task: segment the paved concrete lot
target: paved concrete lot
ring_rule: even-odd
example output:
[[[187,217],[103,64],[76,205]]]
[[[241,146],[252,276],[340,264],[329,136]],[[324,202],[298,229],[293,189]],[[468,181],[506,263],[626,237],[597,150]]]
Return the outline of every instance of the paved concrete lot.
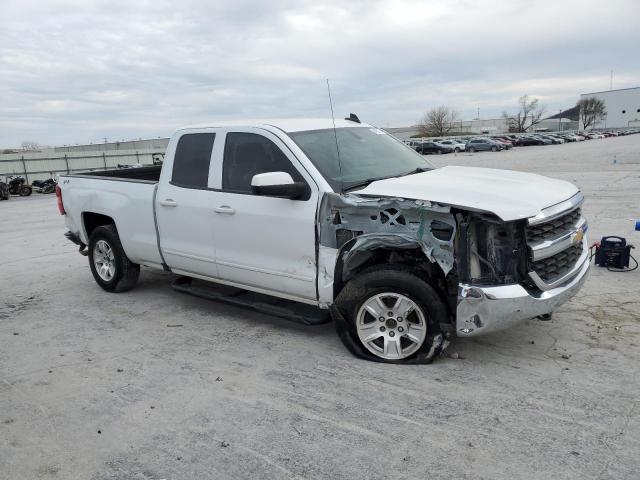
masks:
[[[244,479],[297,478],[560,479],[637,478],[640,470],[640,272],[614,273],[594,269],[583,292],[547,322],[532,320],[511,330],[475,339],[455,339],[448,356],[429,366],[385,366],[356,359],[342,346],[331,325],[308,327],[177,293],[170,288],[168,274],[144,269],[137,289],[120,295],[103,292],[94,282],[85,258],[62,236],[65,230],[53,196],[35,196],[0,202],[0,478],[13,479]],[[587,196],[584,210],[590,221],[590,240],[609,234],[624,235],[640,247],[640,232],[633,232],[634,219],[640,219],[640,135],[563,145],[519,148],[508,152],[431,156],[438,164],[476,165],[530,171],[575,182]]]

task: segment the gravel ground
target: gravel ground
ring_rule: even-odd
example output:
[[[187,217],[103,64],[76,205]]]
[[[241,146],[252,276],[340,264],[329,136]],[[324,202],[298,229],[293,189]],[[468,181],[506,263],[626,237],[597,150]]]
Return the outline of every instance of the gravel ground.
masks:
[[[64,226],[52,196],[33,196],[0,203],[0,442],[0,477],[13,480],[43,478],[80,479],[326,478],[533,479],[636,479],[640,470],[640,407],[638,369],[640,358],[640,271],[623,274],[594,269],[583,291],[547,322],[532,320],[510,330],[474,339],[456,339],[447,356],[428,366],[394,366],[356,360],[343,347],[330,325],[305,327],[244,310],[178,294],[169,287],[169,274],[145,269],[137,289],[118,295],[105,293],[93,281],[86,261],[63,236]],[[640,245],[640,233],[632,231],[635,219],[640,219],[640,135],[564,145],[522,148],[507,152],[433,156],[435,163],[485,166],[530,171],[575,182],[588,197],[583,210],[590,220],[590,239],[618,233]]]

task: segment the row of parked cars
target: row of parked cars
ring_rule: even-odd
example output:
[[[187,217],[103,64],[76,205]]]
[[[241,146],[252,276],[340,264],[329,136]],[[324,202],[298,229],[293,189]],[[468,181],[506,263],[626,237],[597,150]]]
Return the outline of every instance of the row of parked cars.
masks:
[[[437,138],[426,140],[414,140],[406,142],[420,154],[441,154],[457,152],[495,151],[508,150],[516,146],[548,145],[582,141],[603,138],[640,133],[640,129],[628,129],[627,130],[600,132],[547,133],[525,134],[507,134],[491,136],[455,138]]]

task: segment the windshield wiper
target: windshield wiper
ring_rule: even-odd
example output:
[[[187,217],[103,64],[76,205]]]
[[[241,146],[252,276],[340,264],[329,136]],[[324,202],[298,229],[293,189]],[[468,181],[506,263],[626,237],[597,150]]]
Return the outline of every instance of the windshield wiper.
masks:
[[[420,173],[426,172],[431,170],[431,168],[423,167],[418,167],[412,171],[406,173],[399,176],[405,176]]]
[[[376,178],[371,178],[357,182],[351,183],[352,184],[347,184],[343,189],[344,192],[354,189],[368,186],[371,183],[375,181],[380,180],[387,178],[391,178],[389,177],[374,177]]]

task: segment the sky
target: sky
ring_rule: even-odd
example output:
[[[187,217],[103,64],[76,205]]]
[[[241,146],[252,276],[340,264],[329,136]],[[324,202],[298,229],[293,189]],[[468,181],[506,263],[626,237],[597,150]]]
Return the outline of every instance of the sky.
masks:
[[[574,105],[580,94],[609,89],[613,69],[613,88],[640,87],[640,0],[433,1],[389,0],[312,1],[268,0],[97,1],[87,0],[0,0],[0,147],[19,147],[23,141],[34,141],[47,146],[169,136],[178,127],[228,119],[283,117],[330,117],[326,80],[330,79],[336,117],[355,112],[362,120],[385,128],[414,125],[427,110],[442,104],[456,110],[460,119],[483,118],[497,118],[504,110],[515,113],[518,96],[526,94],[540,99],[550,115]]]

